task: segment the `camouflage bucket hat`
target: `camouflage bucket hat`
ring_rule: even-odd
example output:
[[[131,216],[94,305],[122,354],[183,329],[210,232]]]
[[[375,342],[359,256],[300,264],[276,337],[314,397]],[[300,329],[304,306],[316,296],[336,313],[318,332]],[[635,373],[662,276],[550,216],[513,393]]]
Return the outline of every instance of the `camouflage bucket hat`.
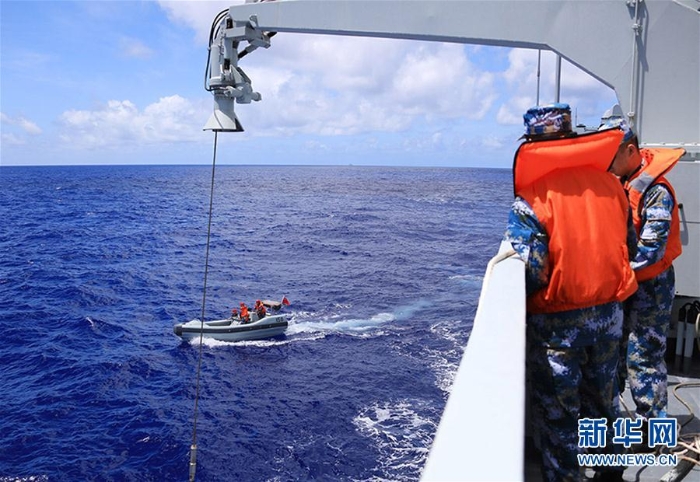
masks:
[[[611,129],[618,128],[622,130],[624,134],[623,138],[621,142],[622,143],[626,142],[632,139],[635,135],[629,125],[623,117],[609,117],[601,120],[602,122],[598,129],[599,131]]]
[[[547,105],[531,107],[524,115],[525,134],[520,138],[540,138],[557,137],[572,134],[571,119],[571,111],[569,105],[565,103],[556,103]]]

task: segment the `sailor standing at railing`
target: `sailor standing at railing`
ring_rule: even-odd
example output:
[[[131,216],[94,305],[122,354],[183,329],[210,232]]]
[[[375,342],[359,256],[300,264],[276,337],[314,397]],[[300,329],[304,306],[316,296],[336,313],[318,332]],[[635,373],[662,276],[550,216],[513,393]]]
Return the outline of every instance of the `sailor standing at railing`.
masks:
[[[675,273],[672,263],[681,253],[679,210],[674,191],[670,183],[664,176],[684,154],[684,149],[639,149],[638,138],[623,118],[621,109],[614,107],[601,120],[600,130],[615,128],[623,129],[624,137],[609,171],[619,177],[628,193],[638,239],[636,254],[632,264],[639,286],[637,291],[625,304],[625,316],[619,368],[620,390],[624,391],[625,377],[629,380],[630,390],[636,406],[636,417],[646,421],[652,418],[665,418],[667,407],[667,369],[665,361],[666,343],[670,324],[675,288]],[[649,431],[644,426],[641,433],[646,437]],[[646,442],[636,450],[648,449]]]
[[[531,108],[525,115],[526,141],[517,150],[514,163],[514,183],[516,198],[512,206],[504,239],[510,243],[526,264],[527,316],[527,367],[535,433],[539,438],[544,479],[548,481],[579,481],[581,469],[576,458],[580,451],[577,429],[579,418],[606,418],[609,427],[618,416],[616,373],[623,318],[622,302],[636,290],[637,285],[630,263],[630,252],[635,246],[635,237],[626,196],[618,180],[607,171],[623,135],[619,130],[576,136],[571,132],[570,109],[567,103]],[[598,480],[622,480],[622,467],[609,467],[618,471],[596,473]],[[608,439],[607,450],[620,450]]]

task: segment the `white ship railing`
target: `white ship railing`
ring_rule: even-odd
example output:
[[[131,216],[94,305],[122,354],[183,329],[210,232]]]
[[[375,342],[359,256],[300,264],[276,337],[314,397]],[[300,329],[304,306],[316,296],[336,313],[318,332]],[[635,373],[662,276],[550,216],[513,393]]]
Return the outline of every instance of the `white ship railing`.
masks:
[[[512,250],[510,244],[503,242],[497,255],[490,261],[486,271],[474,325],[462,359],[421,480],[426,481],[487,481],[504,480],[515,481],[524,479],[525,385],[525,265]]]

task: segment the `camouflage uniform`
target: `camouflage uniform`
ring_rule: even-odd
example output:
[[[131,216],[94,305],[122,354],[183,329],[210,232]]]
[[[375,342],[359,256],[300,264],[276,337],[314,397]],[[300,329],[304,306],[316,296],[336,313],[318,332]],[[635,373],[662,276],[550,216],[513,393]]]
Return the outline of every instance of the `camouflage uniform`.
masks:
[[[666,350],[666,340],[669,328],[675,289],[675,274],[672,266],[653,279],[639,283],[638,291],[626,302],[622,360],[627,360],[626,367],[621,361],[620,368],[621,388],[624,388],[624,379],[627,374],[632,395],[636,405],[636,415],[645,419],[666,416],[667,398],[667,371],[664,358]],[[633,269],[638,270],[654,264],[663,258],[670,229],[674,199],[663,185],[653,185],[644,196],[641,214],[642,224],[636,255],[632,263]],[[629,332],[629,345],[625,346],[626,336]]]
[[[616,376],[620,340],[622,336],[623,314],[622,303],[612,302],[587,308],[544,314],[527,314],[527,370],[531,391],[531,404],[534,428],[539,432],[544,478],[549,481],[579,480],[579,468],[577,456],[583,450],[578,447],[578,418],[604,418],[608,420],[607,451],[619,450],[617,444],[612,444],[612,423],[620,415],[617,400],[619,392]],[[549,280],[548,237],[530,205],[522,198],[516,197],[511,209],[504,239],[510,243],[526,264],[526,289],[528,296],[546,286]],[[628,228],[628,244],[633,249],[636,237],[630,220]]]

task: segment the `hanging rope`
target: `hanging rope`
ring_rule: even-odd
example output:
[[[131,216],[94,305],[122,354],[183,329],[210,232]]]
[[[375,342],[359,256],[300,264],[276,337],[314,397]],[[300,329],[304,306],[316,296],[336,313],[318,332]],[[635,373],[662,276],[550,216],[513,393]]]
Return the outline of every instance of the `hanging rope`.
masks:
[[[193,424],[192,443],[191,448],[189,470],[189,481],[194,482],[196,470],[197,446],[197,425],[198,407],[200,388],[200,377],[202,361],[203,343],[203,329],[205,317],[206,294],[207,290],[208,264],[210,246],[213,205],[214,188],[216,157],[217,148],[218,132],[214,130],[214,140],[209,209],[204,275],[203,291],[201,313],[201,323],[197,372]]]

